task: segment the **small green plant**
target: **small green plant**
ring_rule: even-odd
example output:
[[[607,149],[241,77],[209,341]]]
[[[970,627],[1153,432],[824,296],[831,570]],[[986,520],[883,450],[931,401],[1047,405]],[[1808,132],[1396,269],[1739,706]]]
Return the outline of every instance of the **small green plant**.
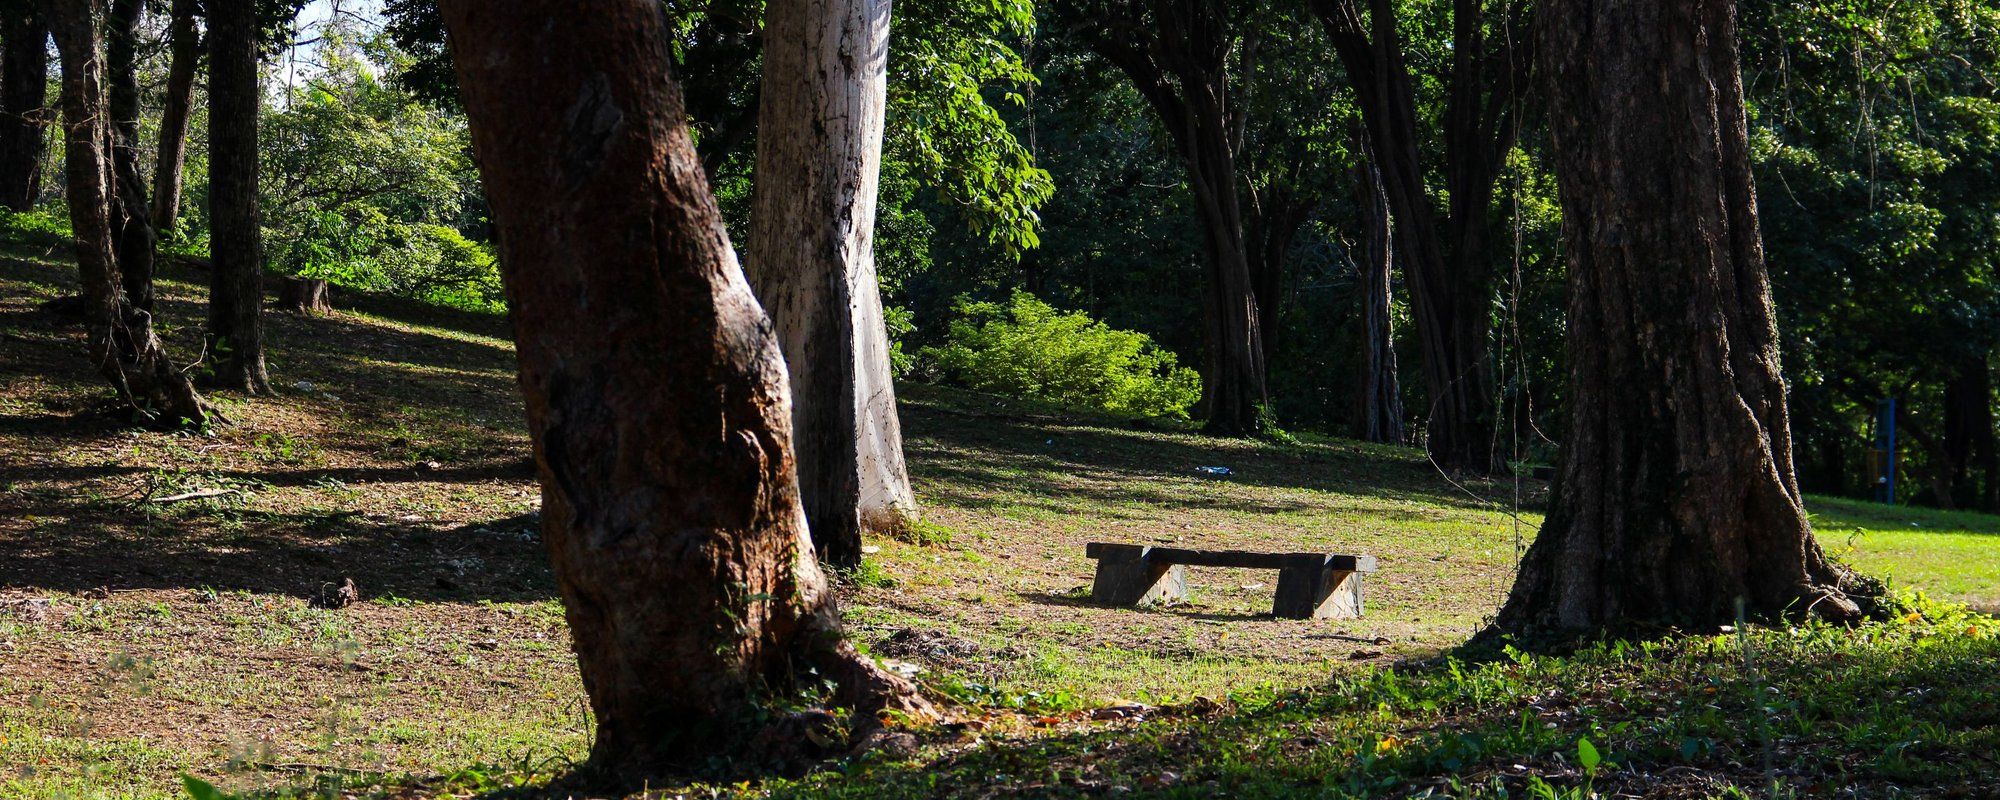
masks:
[[[921,546],[936,547],[948,545],[951,541],[954,533],[953,528],[927,520],[917,519],[906,521],[891,532],[892,537]]]
[[[878,561],[871,559],[862,562],[858,567],[838,573],[840,577],[858,588],[894,588],[898,581],[886,571]]]
[[[924,349],[924,355],[949,379],[979,390],[1132,414],[1184,418],[1200,396],[1201,380],[1194,370],[1179,366],[1176,355],[1160,348],[1145,334],[1113,328],[1080,312],[1062,312],[1025,292],[1016,292],[1008,303],[972,302],[961,297],[944,346]]]

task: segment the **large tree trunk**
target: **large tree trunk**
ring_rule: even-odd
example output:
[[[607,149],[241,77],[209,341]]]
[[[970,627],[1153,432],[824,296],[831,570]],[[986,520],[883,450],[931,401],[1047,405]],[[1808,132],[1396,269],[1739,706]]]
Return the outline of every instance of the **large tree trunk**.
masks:
[[[443,6],[479,162],[500,235],[502,275],[510,303],[528,421],[543,490],[542,526],[597,725],[592,764],[629,778],[666,768],[757,757],[741,745],[770,728],[771,711],[830,678],[865,723],[886,706],[925,711],[909,684],[884,672],[845,642],[826,581],[813,554],[793,467],[789,391],[778,341],[741,273],[687,130],[679,86],[669,77],[668,20],[654,0],[599,2],[588,15],[559,0],[452,0]]]
[[[105,378],[138,413],[150,421],[163,424],[205,423],[207,414],[193,388],[168,359],[152,325],[151,313],[132,304],[120,291],[111,220],[111,166],[104,148],[108,137],[102,54],[97,22],[104,9],[102,0],[44,0],[42,9],[60,51],[65,142],[65,180],[85,315],[87,355]]]
[[[269,394],[270,388],[262,346],[263,259],[258,191],[258,118],[261,93],[258,77],[258,18],[255,0],[209,0],[207,7],[210,49],[209,124],[209,196],[212,263],[207,331],[215,385],[252,394]]]
[[[111,212],[116,241],[115,251],[124,290],[131,304],[150,313],[154,303],[153,272],[157,241],[150,219],[145,186],[139,167],[140,125],[141,112],[137,71],[138,32],[145,8],[145,0],[111,0],[105,27],[109,84],[110,142],[114,190]]]
[[[0,9],[0,66],[0,206],[21,213],[31,209],[40,193],[42,166],[46,147],[44,132],[46,109],[48,27],[36,3],[12,3]]]
[[[178,221],[183,183],[186,141],[194,81],[200,55],[201,44],[197,28],[198,0],[173,0],[171,8],[170,41],[170,63],[158,142],[151,221],[157,236],[170,236]]]
[[[882,530],[902,525],[917,511],[905,465],[888,355],[888,342],[872,249],[886,94],[886,65],[890,12],[888,0],[773,0],[767,4],[754,206],[746,271],[778,334],[792,389],[792,427],[800,489],[810,531],[821,562],[840,568],[860,565],[863,529]]]
[[[1190,87],[1181,118],[1166,123],[1179,131],[1180,151],[1190,176],[1207,254],[1205,309],[1208,371],[1204,383],[1207,417],[1203,430],[1213,435],[1240,436],[1261,433],[1266,397],[1263,331],[1237,188],[1237,175],[1223,111],[1220,73],[1212,85]]]
[[[1169,132],[1188,174],[1206,252],[1205,300],[1206,368],[1204,379],[1205,431],[1213,435],[1238,436],[1260,433],[1267,404],[1265,346],[1235,157],[1232,115],[1240,112],[1229,92],[1228,55],[1239,32],[1232,30],[1233,8],[1226,2],[1168,2],[1164,0],[1133,0],[1117,7],[1126,18],[1083,28],[1093,49],[1127,75]]]
[[[1554,505],[1497,620],[1498,630],[1569,635],[1668,623],[1707,628],[1733,619],[1739,599],[1751,614],[1808,613],[1845,621],[1860,610],[1843,590],[1851,576],[1823,554],[1809,527],[1795,482],[1773,307],[1759,233],[1736,43],[1734,0],[1688,0],[1635,4],[1604,0],[1554,0],[1542,9],[1544,56],[1569,273],[1569,418]]]
[[[1365,16],[1355,0],[1314,0],[1312,5],[1350,77],[1395,223],[1397,259],[1402,266],[1419,343],[1429,404],[1426,415],[1426,446],[1432,458],[1449,469],[1483,472],[1498,466],[1489,346],[1492,280],[1487,237],[1493,189],[1504,155],[1513,143],[1518,120],[1512,107],[1528,76],[1527,58],[1518,54],[1514,43],[1490,49],[1484,41],[1485,16],[1477,0],[1454,0],[1453,65],[1446,103],[1444,176],[1450,207],[1441,219],[1429,196],[1418,146],[1422,139],[1413,83],[1404,55],[1393,2],[1369,0]]]
[[[1365,158],[1356,169],[1357,196],[1363,240],[1358,262],[1361,299],[1362,367],[1357,386],[1356,438],[1373,442],[1402,443],[1405,439],[1402,400],[1394,340],[1391,290],[1394,256],[1392,213],[1382,188],[1380,174],[1372,160]]]
[[[332,313],[333,309],[330,301],[328,281],[321,279],[287,276],[280,279],[278,306],[281,310],[309,316],[322,316]]]

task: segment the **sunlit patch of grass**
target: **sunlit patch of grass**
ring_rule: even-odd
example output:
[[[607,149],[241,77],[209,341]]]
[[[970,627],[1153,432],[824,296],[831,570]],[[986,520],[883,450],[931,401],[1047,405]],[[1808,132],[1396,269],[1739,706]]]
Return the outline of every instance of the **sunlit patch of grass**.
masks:
[[[1972,512],[1956,512],[1905,506],[1891,506],[1837,498],[1813,497],[1808,499],[1818,540],[1829,553],[1868,574],[1889,580],[1896,585],[1920,588],[1937,597],[1970,604],[1989,610],[2000,610],[2000,517]]]

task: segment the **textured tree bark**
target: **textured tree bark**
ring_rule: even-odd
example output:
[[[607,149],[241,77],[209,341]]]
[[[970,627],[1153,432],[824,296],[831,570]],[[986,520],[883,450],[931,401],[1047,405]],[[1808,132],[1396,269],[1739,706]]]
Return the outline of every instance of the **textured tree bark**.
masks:
[[[139,168],[140,124],[141,111],[137,73],[138,32],[145,9],[145,0],[111,0],[106,21],[106,65],[109,81],[110,146],[114,190],[111,211],[121,283],[130,303],[150,313],[154,303],[153,275],[157,240],[151,225],[144,181]]]
[[[8,4],[0,15],[0,85],[0,206],[16,212],[29,212],[40,193],[43,159],[47,148],[44,137],[46,107],[48,27],[35,2]]]
[[[1357,200],[1364,239],[1359,262],[1363,361],[1357,387],[1356,437],[1370,442],[1403,443],[1405,436],[1401,391],[1395,350],[1391,298],[1391,280],[1394,258],[1392,213],[1380,181],[1380,174],[1371,159],[1364,159],[1356,169]]]
[[[199,11],[198,0],[173,0],[171,8],[170,39],[170,65],[160,126],[151,213],[152,225],[157,236],[170,236],[178,221],[184,176],[185,149],[194,80],[200,55],[201,44],[196,22]]]
[[[1849,621],[1861,612],[1852,595],[1863,583],[1824,555],[1809,527],[1795,480],[1770,286],[1760,239],[1737,54],[1734,0],[1679,0],[1638,4],[1604,0],[1554,0],[1542,9],[1542,42],[1569,271],[1569,417],[1553,509],[1529,552],[1496,628],[1502,631],[1567,635],[1662,624],[1709,627],[1732,620],[1739,599],[1751,614],[1802,613]]]
[[[443,7],[481,171],[500,232],[502,274],[511,307],[527,415],[543,492],[543,529],[597,725],[591,763],[626,779],[718,760],[742,766],[775,745],[803,743],[770,731],[771,708],[828,679],[865,723],[887,707],[920,714],[929,710],[908,683],[883,671],[845,642],[826,581],[813,554],[792,461],[789,390],[777,338],[743,277],[689,136],[678,86],[671,77],[666,12],[654,0],[614,0],[581,15],[562,0],[449,1]]]
[[[792,428],[800,490],[811,535],[822,563],[845,568],[861,564],[862,531],[894,529],[916,515],[916,506],[906,470],[889,361],[889,346],[872,249],[886,94],[886,67],[890,10],[888,0],[770,0],[766,12],[754,204],[746,273],[777,331],[792,391]]]
[[[97,21],[104,9],[102,0],[44,0],[42,10],[59,49],[65,136],[65,182],[84,308],[87,356],[120,395],[148,420],[161,424],[205,423],[207,412],[190,384],[168,359],[152,325],[151,314],[129,302],[120,291],[111,220],[111,166],[104,148],[108,138],[102,54]]]
[[[326,280],[289,276],[281,278],[278,307],[283,310],[304,315],[321,316],[329,314],[333,311],[329,297],[329,288]]]
[[[262,345],[263,260],[258,192],[258,119],[261,91],[258,76],[258,18],[255,0],[211,0],[205,5],[209,22],[210,83],[209,88],[209,195],[212,262],[207,331],[208,350],[214,362],[211,371],[216,385],[254,395],[271,393]]]
[[[1260,433],[1267,404],[1264,331],[1239,188],[1232,124],[1235,107],[1229,91],[1228,56],[1239,36],[1230,23],[1236,13],[1227,1],[1175,2],[1168,0],[1131,0],[1114,8],[1125,17],[1082,26],[1092,49],[1125,73],[1168,131],[1187,170],[1207,256],[1204,292],[1206,348],[1204,383],[1205,431],[1214,435],[1239,436]]]
[[[1355,0],[1314,0],[1312,5],[1350,77],[1395,222],[1397,259],[1402,267],[1421,352],[1427,393],[1426,446],[1432,458],[1448,469],[1486,472],[1498,466],[1488,343],[1491,326],[1492,279],[1487,236],[1494,185],[1519,124],[1512,105],[1526,88],[1532,57],[1521,53],[1527,42],[1489,46],[1484,39],[1485,14],[1479,0],[1454,0],[1452,67],[1446,102],[1444,175],[1449,205],[1442,217],[1427,194],[1414,87],[1404,55],[1393,2],[1369,0],[1365,16]]]

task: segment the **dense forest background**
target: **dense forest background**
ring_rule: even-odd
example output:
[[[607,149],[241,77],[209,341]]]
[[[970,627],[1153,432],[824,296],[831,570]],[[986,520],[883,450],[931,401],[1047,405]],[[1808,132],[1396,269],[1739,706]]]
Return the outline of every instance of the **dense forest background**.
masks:
[[[1154,416],[1202,416],[1204,240],[1198,196],[1168,124],[1100,39],[1117,4],[911,1],[897,5],[876,248],[900,376]],[[1765,242],[1775,284],[1800,479],[1806,492],[1879,497],[1886,400],[1895,398],[1900,501],[1991,510],[2000,505],[2000,455],[1994,446],[1995,228],[2000,221],[1999,9],[1981,2],[1921,3],[1875,0],[1807,5],[1753,1],[1741,4],[1743,65]],[[421,2],[266,4],[260,184],[268,270],[357,291],[389,293],[502,314],[490,226],[436,13]],[[1229,102],[1230,150],[1247,239],[1275,271],[1264,302],[1269,434],[1360,431],[1363,389],[1396,368],[1409,441],[1424,443],[1434,407],[1399,251],[1389,309],[1396,360],[1369,359],[1368,264],[1381,236],[1359,97],[1335,35],[1306,4],[1231,4],[1218,20],[1236,43],[1214,65]],[[1485,243],[1469,256],[1482,274],[1479,362],[1484,437],[1494,463],[1549,464],[1557,454],[1548,434],[1563,408],[1563,265],[1546,127],[1526,89],[1505,95],[1488,84],[1488,113],[1508,126],[1484,209]],[[698,142],[736,242],[749,239],[761,3],[675,1],[677,60]],[[1453,207],[1454,117],[1469,34],[1495,59],[1528,59],[1506,44],[1525,38],[1519,10],[1433,1],[1386,3],[1413,86],[1417,163],[1433,206]],[[197,260],[209,250],[206,76],[194,81],[179,220],[161,230],[168,251]],[[153,175],[172,83],[174,15],[164,5],[140,22],[137,48],[143,171]],[[63,226],[59,135],[43,115],[40,177],[15,209],[15,225]]]

